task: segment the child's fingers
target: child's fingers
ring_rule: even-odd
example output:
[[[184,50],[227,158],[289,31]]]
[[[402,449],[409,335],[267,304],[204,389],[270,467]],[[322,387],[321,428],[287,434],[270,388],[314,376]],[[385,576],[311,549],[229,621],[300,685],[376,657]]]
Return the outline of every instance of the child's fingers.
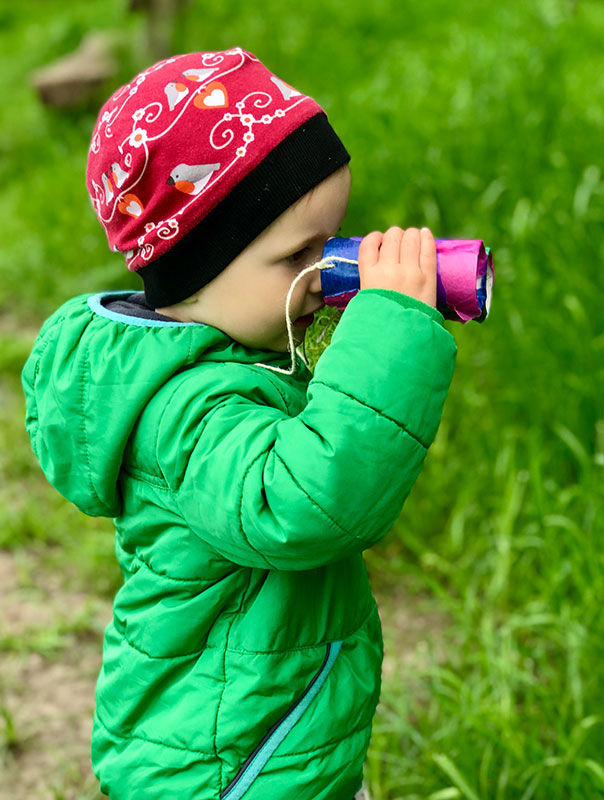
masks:
[[[418,263],[418,258],[420,251],[420,230],[414,227],[410,227],[405,232],[400,245],[400,262],[408,266],[413,266],[417,267]]]
[[[424,272],[435,275],[437,266],[436,249],[435,241],[432,232],[426,227],[421,229],[420,267]]]
[[[370,267],[375,266],[378,260],[380,247],[383,237],[382,233],[378,231],[374,231],[363,238],[359,246],[358,259],[362,266]]]
[[[404,234],[403,229],[397,226],[392,226],[385,232],[380,250],[380,258],[398,265],[400,258],[401,239],[402,241]]]

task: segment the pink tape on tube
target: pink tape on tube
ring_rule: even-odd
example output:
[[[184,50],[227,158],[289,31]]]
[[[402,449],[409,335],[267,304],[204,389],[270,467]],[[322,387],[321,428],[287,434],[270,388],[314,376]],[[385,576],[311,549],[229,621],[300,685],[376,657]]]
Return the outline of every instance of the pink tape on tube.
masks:
[[[481,240],[435,239],[437,258],[437,308],[446,319],[459,321],[464,324],[471,319],[482,323],[489,314],[494,273],[491,251]],[[322,291],[326,304],[336,306],[342,311],[360,288],[358,268],[358,250],[363,237],[333,237],[327,241],[322,255],[332,267],[321,271]]]

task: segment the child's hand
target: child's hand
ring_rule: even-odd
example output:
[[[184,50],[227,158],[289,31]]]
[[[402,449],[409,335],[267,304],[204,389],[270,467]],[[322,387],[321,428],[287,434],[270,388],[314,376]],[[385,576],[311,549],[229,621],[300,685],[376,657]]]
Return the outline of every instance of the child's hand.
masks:
[[[436,279],[437,265],[435,240],[429,229],[408,228],[405,232],[401,227],[391,226],[385,234],[375,231],[364,237],[360,245],[358,255],[358,264],[360,280],[360,289],[379,288],[394,290],[415,298],[436,308]]]

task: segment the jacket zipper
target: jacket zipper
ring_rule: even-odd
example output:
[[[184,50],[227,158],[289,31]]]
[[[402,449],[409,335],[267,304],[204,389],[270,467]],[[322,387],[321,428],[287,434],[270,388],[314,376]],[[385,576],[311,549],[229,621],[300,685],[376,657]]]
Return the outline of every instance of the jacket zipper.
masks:
[[[325,681],[338,655],[342,645],[342,641],[335,641],[327,644],[326,654],[321,667],[300,697],[278,722],[271,728],[244,763],[233,780],[220,794],[220,800],[238,800],[246,793],[277,747],[297,722],[311,702]]]

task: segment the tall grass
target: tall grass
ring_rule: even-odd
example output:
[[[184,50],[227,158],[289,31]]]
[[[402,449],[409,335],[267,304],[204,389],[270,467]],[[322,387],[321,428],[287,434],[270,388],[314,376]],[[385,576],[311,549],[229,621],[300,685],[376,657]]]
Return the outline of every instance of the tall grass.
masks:
[[[440,429],[421,476],[391,534],[365,554],[374,586],[396,583],[449,616],[450,624],[423,661],[404,666],[384,684],[367,764],[367,776],[374,799],[584,800],[604,795],[603,632],[604,313],[602,144],[604,129],[604,6],[598,2],[551,0],[444,3],[311,1],[291,8],[270,0],[259,9],[250,4],[190,4],[174,52],[241,46],[255,53],[278,75],[319,101],[351,154],[352,194],[342,235],[359,235],[391,225],[429,225],[437,237],[482,238],[493,250],[496,276],[491,314],[483,325],[446,322],[458,345],[457,366]],[[12,347],[23,356],[27,348],[17,326],[35,327],[70,295],[111,287],[141,289],[108,248],[85,194],[83,173],[95,109],[62,114],[41,108],[19,76],[70,48],[89,27],[130,26],[132,42],[140,35],[117,1],[60,3],[36,2],[35,23],[17,6],[2,12],[2,123],[0,127],[0,213],[3,221],[0,308],[13,322]],[[103,592],[112,587],[112,544],[107,531],[56,501],[40,483],[24,434],[17,403],[6,420],[14,454],[4,457],[4,514],[15,533],[2,546],[25,547],[44,537],[41,519],[50,507],[63,530],[47,533],[70,552],[86,524],[89,557],[105,562]],[[36,506],[12,504],[22,479],[40,501]],[[6,386],[16,394],[20,356],[8,361]],[[129,57],[133,70],[147,65],[135,46]],[[323,318],[308,333],[311,347]],[[388,644],[404,649],[404,635]]]

